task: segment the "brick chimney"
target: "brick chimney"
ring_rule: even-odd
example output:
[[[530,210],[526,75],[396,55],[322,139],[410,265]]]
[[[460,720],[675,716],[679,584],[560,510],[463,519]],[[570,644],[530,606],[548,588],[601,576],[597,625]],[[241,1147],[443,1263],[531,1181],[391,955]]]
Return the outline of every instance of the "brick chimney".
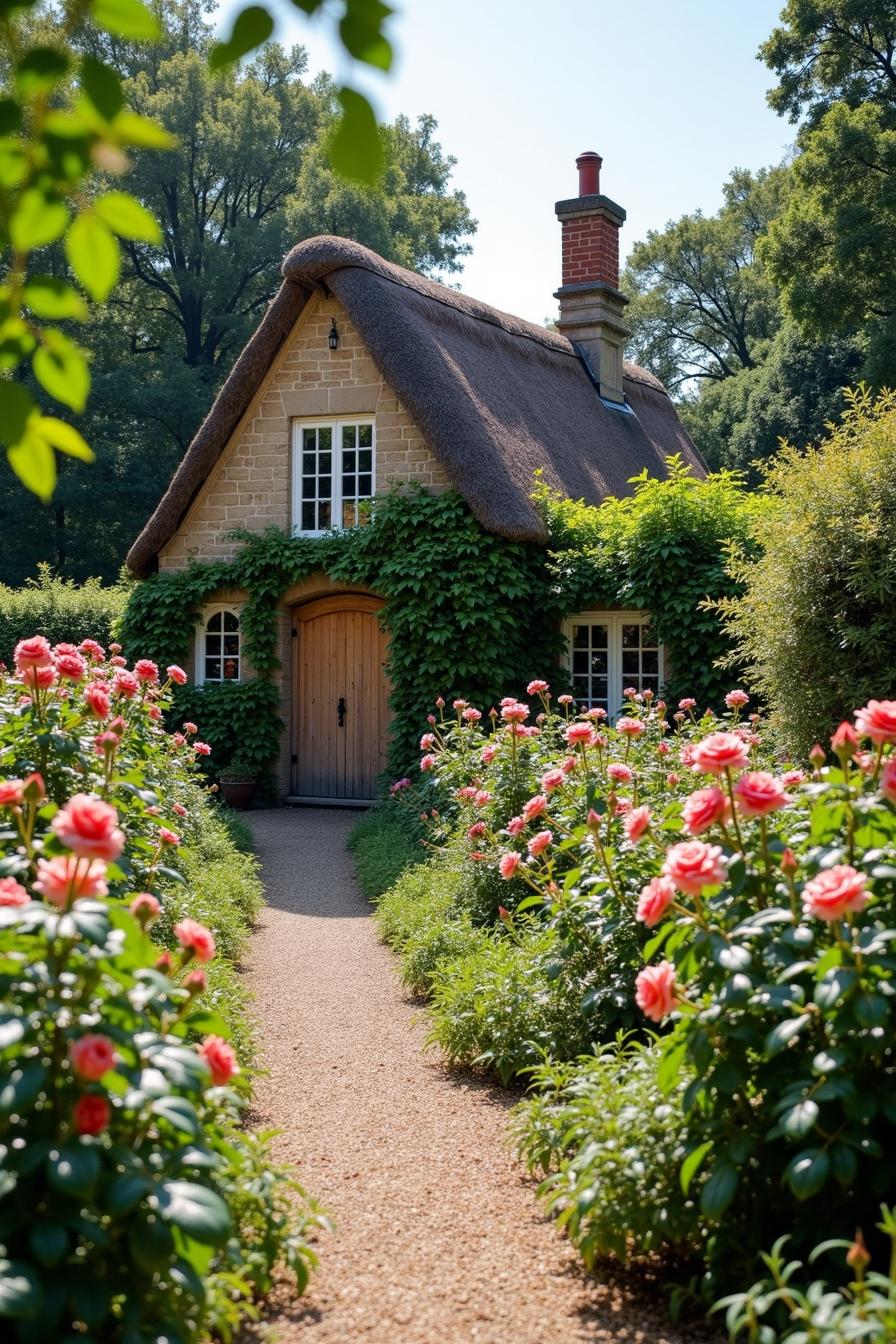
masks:
[[[603,397],[609,401],[624,404],[623,379],[623,346],[629,333],[622,320],[627,299],[619,291],[619,245],[618,232],[626,217],[623,209],[600,192],[599,178],[602,158],[592,150],[580,155],[576,160],[579,176],[579,193],[577,197],[557,202],[555,210],[562,227],[562,285],[555,295],[560,303],[559,330],[571,341],[588,364]]]

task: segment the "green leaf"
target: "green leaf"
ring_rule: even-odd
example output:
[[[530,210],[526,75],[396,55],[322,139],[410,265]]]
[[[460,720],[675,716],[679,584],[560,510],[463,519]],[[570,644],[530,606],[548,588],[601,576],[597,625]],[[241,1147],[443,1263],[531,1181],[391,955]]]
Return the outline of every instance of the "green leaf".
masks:
[[[23,295],[25,304],[36,317],[50,319],[64,319],[85,320],[88,314],[87,306],[82,296],[71,286],[64,281],[50,276],[37,275],[30,278],[24,286]]]
[[[5,136],[20,129],[22,122],[22,110],[20,104],[12,97],[0,97],[0,135]]]
[[[32,363],[35,375],[46,391],[57,400],[79,413],[84,409],[90,386],[90,375],[84,351],[56,328],[47,328],[42,334],[42,343],[33,354]]]
[[[81,88],[98,113],[107,121],[111,121],[124,106],[124,98],[120,78],[114,70],[104,63],[88,55],[81,60]]]
[[[880,1026],[887,1022],[889,1015],[889,1006],[886,998],[879,994],[870,992],[866,992],[858,996],[853,1005],[853,1010],[857,1019],[862,1026],[869,1028]]]
[[[4,443],[13,444],[19,441],[25,432],[28,420],[35,409],[35,403],[28,392],[21,384],[8,380],[2,380],[0,384],[0,434]]]
[[[339,90],[337,95],[343,111],[329,143],[330,158],[337,171],[347,178],[366,184],[374,184],[380,176],[384,160],[383,149],[374,112],[368,100],[356,90],[346,87]]]
[[[201,1131],[200,1123],[194,1107],[186,1098],[175,1096],[163,1096],[154,1102],[151,1109],[154,1114],[164,1119],[175,1128],[194,1137],[198,1137]]]
[[[204,1245],[219,1245],[226,1239],[231,1229],[231,1219],[226,1203],[216,1192],[196,1183],[184,1181],[167,1181],[160,1184],[158,1195],[159,1210],[163,1218],[181,1228],[188,1236]]]
[[[58,1223],[38,1222],[29,1231],[29,1247],[39,1263],[47,1267],[51,1267],[59,1263],[66,1254],[69,1244],[69,1234],[66,1228]]]
[[[64,52],[54,47],[36,46],[30,48],[18,65],[16,71],[16,89],[23,99],[29,99],[37,94],[49,92],[65,75],[69,67],[69,61]]]
[[[102,302],[106,299],[117,281],[120,269],[120,251],[118,243],[107,225],[89,210],[80,214],[71,225],[65,237],[65,251],[71,267],[82,286],[95,301]]]
[[[687,1195],[692,1181],[707,1155],[712,1149],[713,1145],[712,1141],[707,1141],[697,1147],[685,1158],[680,1170],[680,1183],[683,1194]]]
[[[158,19],[138,0],[92,0],[91,11],[94,19],[99,26],[116,35],[137,40],[151,40],[160,36],[161,30]]]
[[[736,1192],[739,1181],[739,1172],[732,1163],[722,1160],[716,1165],[701,1191],[700,1206],[708,1218],[718,1219],[731,1203]]]
[[[158,244],[162,241],[162,234],[159,226],[153,215],[132,196],[123,192],[108,192],[96,199],[93,209],[97,217],[119,236],[136,241]]]
[[[33,1269],[24,1263],[0,1260],[0,1317],[12,1318],[33,1317],[37,1315],[43,1306],[43,1294],[39,1280]]]
[[[156,122],[132,112],[125,108],[114,118],[113,129],[119,142],[123,145],[140,148],[163,149],[173,148],[177,143],[176,138]]]
[[[43,503],[48,503],[54,493],[57,477],[56,462],[54,452],[46,440],[29,428],[17,444],[10,445],[7,450],[7,457],[11,468],[26,488],[39,497]]]
[[[393,57],[393,51],[390,43],[381,30],[382,23],[393,11],[379,0],[348,0],[345,14],[340,23],[339,30],[343,44],[348,52],[356,59],[385,71],[390,69]]]
[[[65,1194],[86,1195],[90,1193],[100,1173],[100,1158],[97,1150],[94,1146],[76,1139],[70,1139],[51,1153],[47,1161],[47,1172],[50,1185]]]
[[[817,1148],[803,1150],[792,1159],[785,1170],[784,1177],[796,1198],[802,1201],[817,1193],[824,1185],[830,1171],[830,1157],[826,1151]]]
[[[62,202],[48,200],[45,194],[37,188],[30,188],[22,193],[17,210],[12,215],[9,222],[9,234],[11,243],[16,250],[26,253],[55,241],[64,233],[70,217],[68,209]]]
[[[144,1177],[136,1174],[126,1173],[114,1177],[107,1186],[105,1206],[108,1213],[115,1217],[127,1212],[143,1199],[152,1189],[151,1182]]]
[[[244,55],[260,46],[270,38],[274,28],[274,20],[266,8],[256,5],[251,5],[237,13],[230,37],[224,41],[214,44],[209,55],[209,64],[212,69],[220,69],[237,61]]]
[[[13,1113],[20,1114],[29,1107],[39,1094],[47,1075],[46,1067],[37,1060],[29,1060],[19,1067],[15,1068],[8,1074],[7,1079],[0,1088],[0,1113],[7,1115]]]
[[[781,1119],[781,1127],[786,1135],[792,1138],[803,1138],[814,1126],[819,1116],[819,1108],[816,1102],[810,1098],[806,1098],[785,1112]]]
[[[34,431],[55,449],[68,455],[89,463],[95,460],[94,453],[78,431],[66,422],[54,417],[39,416],[31,423]],[[102,939],[98,937],[93,940],[98,942]],[[103,920],[104,929],[107,921]]]
[[[809,1025],[810,1016],[807,1012],[798,1017],[788,1019],[778,1024],[768,1033],[764,1045],[764,1052],[767,1058],[771,1058],[778,1053],[803,1030]]]

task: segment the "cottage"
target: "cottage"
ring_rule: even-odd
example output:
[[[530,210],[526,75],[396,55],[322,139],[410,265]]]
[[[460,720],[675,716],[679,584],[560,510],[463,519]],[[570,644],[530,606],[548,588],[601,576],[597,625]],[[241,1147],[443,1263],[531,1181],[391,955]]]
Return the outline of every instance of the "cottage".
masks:
[[[562,278],[558,332],[535,326],[386,261],[343,237],[317,237],[300,244],[284,259],[282,286],[228,378],[154,514],[130,550],[128,565],[137,577],[231,557],[234,530],[277,528],[308,535],[359,525],[363,502],[393,485],[416,482],[433,491],[456,488],[484,529],[513,539],[544,540],[544,524],[530,497],[536,470],[566,495],[593,503],[629,492],[628,479],[644,468],[664,476],[666,455],[677,453],[701,475],[704,467],[663,386],[647,371],[623,361],[625,297],[619,292],[618,233],[626,213],[599,190],[600,156],[588,152],[578,157],[579,195],[555,205],[562,229]],[[281,703],[287,729],[281,764],[281,788],[294,798],[356,801],[372,797],[383,764],[388,727],[385,636],[377,620],[378,594],[337,587],[322,573],[283,593],[280,608]],[[625,685],[660,688],[663,660],[643,612],[600,611],[571,614],[567,625],[574,687],[580,701],[616,710]],[[241,591],[221,591],[205,609],[197,629],[191,675],[200,683],[236,681],[250,674],[241,639]]]

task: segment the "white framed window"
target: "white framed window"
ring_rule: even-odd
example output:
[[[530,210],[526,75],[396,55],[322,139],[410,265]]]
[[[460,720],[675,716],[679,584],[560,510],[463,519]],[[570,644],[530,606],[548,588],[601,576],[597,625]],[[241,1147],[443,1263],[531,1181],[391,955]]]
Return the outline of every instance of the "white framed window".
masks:
[[[573,695],[580,706],[604,708],[612,720],[623,707],[623,691],[631,687],[639,691],[651,690],[658,696],[664,677],[664,654],[651,627],[649,615],[635,611],[586,611],[567,618],[562,629],[568,641],[568,664],[571,675]]]
[[[199,684],[241,680],[242,662],[240,615],[238,608],[222,604],[206,608],[197,631],[196,650],[196,682]]]
[[[293,486],[292,515],[294,532],[310,535],[318,534],[334,527],[353,527],[362,521],[361,504],[373,497],[375,486],[375,424],[371,418],[353,420],[295,421],[293,429]]]

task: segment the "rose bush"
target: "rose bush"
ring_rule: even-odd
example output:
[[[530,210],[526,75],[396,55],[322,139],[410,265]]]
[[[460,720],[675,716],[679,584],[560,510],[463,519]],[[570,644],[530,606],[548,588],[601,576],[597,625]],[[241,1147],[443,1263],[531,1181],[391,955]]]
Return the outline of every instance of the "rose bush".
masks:
[[[271,1269],[269,1259],[245,1252],[245,1231],[235,1196],[258,1153],[237,1125],[246,1092],[225,1020],[205,1003],[206,975],[215,955],[214,933],[194,918],[179,918],[173,930],[174,951],[162,950],[148,935],[184,875],[169,860],[192,821],[186,803],[195,799],[189,736],[166,734],[160,721],[179,668],[161,675],[147,660],[128,670],[113,645],[110,660],[94,641],[52,647],[40,635],[18,643],[13,674],[0,679],[0,1174],[0,1310],[14,1339],[197,1340],[210,1328],[229,1331]],[[281,1230],[271,1235],[273,1257],[301,1259],[281,1212]]]

